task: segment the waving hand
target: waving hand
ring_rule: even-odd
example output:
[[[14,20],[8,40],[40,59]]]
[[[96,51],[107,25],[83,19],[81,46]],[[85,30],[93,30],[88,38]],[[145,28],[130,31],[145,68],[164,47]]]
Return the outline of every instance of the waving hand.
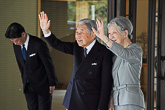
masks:
[[[39,16],[38,14],[40,22],[40,26],[44,34],[47,34],[49,31],[50,24],[50,20],[48,20],[48,18],[47,14],[43,11],[41,12],[40,12]]]
[[[104,26],[103,21],[101,21],[97,19],[96,21],[97,27],[97,32],[93,27],[92,29],[93,31],[96,35],[98,37],[105,42],[105,40],[106,42],[108,38],[107,37],[104,33]]]

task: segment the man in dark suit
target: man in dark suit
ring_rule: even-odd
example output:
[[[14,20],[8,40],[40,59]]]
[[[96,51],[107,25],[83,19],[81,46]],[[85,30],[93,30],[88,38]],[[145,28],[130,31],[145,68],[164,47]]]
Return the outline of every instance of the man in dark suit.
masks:
[[[96,28],[96,22],[93,20],[87,19],[83,19],[79,21],[77,27],[75,37],[76,41],[74,42],[64,42],[56,38],[54,34],[50,32],[49,28],[50,26],[50,21],[47,16],[43,11],[39,15],[40,22],[40,26],[44,34],[45,39],[47,40],[50,45],[56,49],[65,53],[73,55],[73,72],[72,77],[70,81],[64,98],[63,105],[69,110],[108,110],[108,105],[110,97],[110,95],[112,87],[112,74],[111,70],[112,66],[112,53],[106,49],[106,47],[101,44],[95,39],[96,35],[92,32],[92,27]],[[83,51],[87,49],[87,53]]]
[[[47,46],[45,42],[38,38],[34,36],[30,35],[26,33],[24,28],[21,24],[17,23],[13,23],[9,25],[5,34],[6,38],[9,38],[13,43],[14,50],[16,58],[21,74],[23,84],[23,88],[27,104],[29,110],[51,110],[52,95],[56,85],[57,85],[57,80],[55,72],[53,63]]]

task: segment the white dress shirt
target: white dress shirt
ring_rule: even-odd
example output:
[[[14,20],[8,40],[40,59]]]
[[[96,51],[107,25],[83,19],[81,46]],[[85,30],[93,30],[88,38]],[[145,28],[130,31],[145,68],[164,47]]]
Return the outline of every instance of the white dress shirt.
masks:
[[[30,38],[28,34],[27,33],[27,38],[24,44],[27,51],[28,47],[29,39]],[[23,45],[21,45],[21,50],[23,47]]]

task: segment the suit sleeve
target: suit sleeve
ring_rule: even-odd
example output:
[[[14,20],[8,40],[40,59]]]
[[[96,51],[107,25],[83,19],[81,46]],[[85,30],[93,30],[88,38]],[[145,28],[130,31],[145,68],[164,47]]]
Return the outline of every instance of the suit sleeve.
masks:
[[[23,68],[18,60],[17,55],[16,57],[17,63],[20,71],[21,73],[21,77],[23,73]]]
[[[18,59],[16,55],[14,56],[16,56],[16,60],[21,74],[22,79],[23,78],[23,68]],[[22,81],[22,83],[24,83],[23,80]]]
[[[16,54],[16,50],[14,46],[14,43],[13,45],[14,51],[16,60],[20,71],[21,73],[21,77],[23,73],[23,68],[18,59],[17,55]]]
[[[113,66],[112,61],[112,53],[109,51],[108,51],[105,53],[104,54],[102,65],[102,69],[101,82],[101,88],[100,99],[98,107],[98,109],[103,110],[108,110],[109,101],[112,88],[113,83],[112,74],[112,64]]]
[[[50,87],[51,86],[56,86],[58,82],[57,77],[55,71],[54,65],[52,59],[51,59],[49,50],[45,42],[42,42],[39,46],[38,52],[43,64],[44,64],[44,65],[46,72],[46,73],[48,77]]]
[[[56,36],[52,33],[50,36],[45,38],[45,39],[49,44],[49,45],[58,50],[65,53],[73,55],[73,43],[69,42],[64,42],[56,38]]]
[[[127,48],[125,48],[119,44],[115,42],[113,42],[113,45],[109,48],[108,49],[112,51],[114,54],[122,59],[127,61],[131,63],[141,64],[142,58],[141,60],[142,56],[142,50],[140,46],[136,44],[133,44],[131,45]]]

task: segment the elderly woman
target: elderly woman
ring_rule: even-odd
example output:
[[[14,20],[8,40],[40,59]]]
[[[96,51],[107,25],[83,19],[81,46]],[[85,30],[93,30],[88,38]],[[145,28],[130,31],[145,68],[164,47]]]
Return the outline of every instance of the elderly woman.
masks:
[[[107,45],[107,48],[115,54],[114,59],[113,58],[114,63],[112,73],[114,81],[114,85],[111,99],[110,103],[110,107],[109,110],[144,110],[145,106],[144,101],[144,96],[141,90],[140,83],[140,76],[142,64],[142,50],[140,46],[135,43],[132,43],[130,39],[131,39],[131,35],[133,28],[132,23],[127,18],[123,17],[116,17],[109,22],[107,27],[108,29],[108,38],[104,33],[103,21],[99,21],[98,18],[96,22],[98,30],[97,31],[93,28],[94,33]]]

